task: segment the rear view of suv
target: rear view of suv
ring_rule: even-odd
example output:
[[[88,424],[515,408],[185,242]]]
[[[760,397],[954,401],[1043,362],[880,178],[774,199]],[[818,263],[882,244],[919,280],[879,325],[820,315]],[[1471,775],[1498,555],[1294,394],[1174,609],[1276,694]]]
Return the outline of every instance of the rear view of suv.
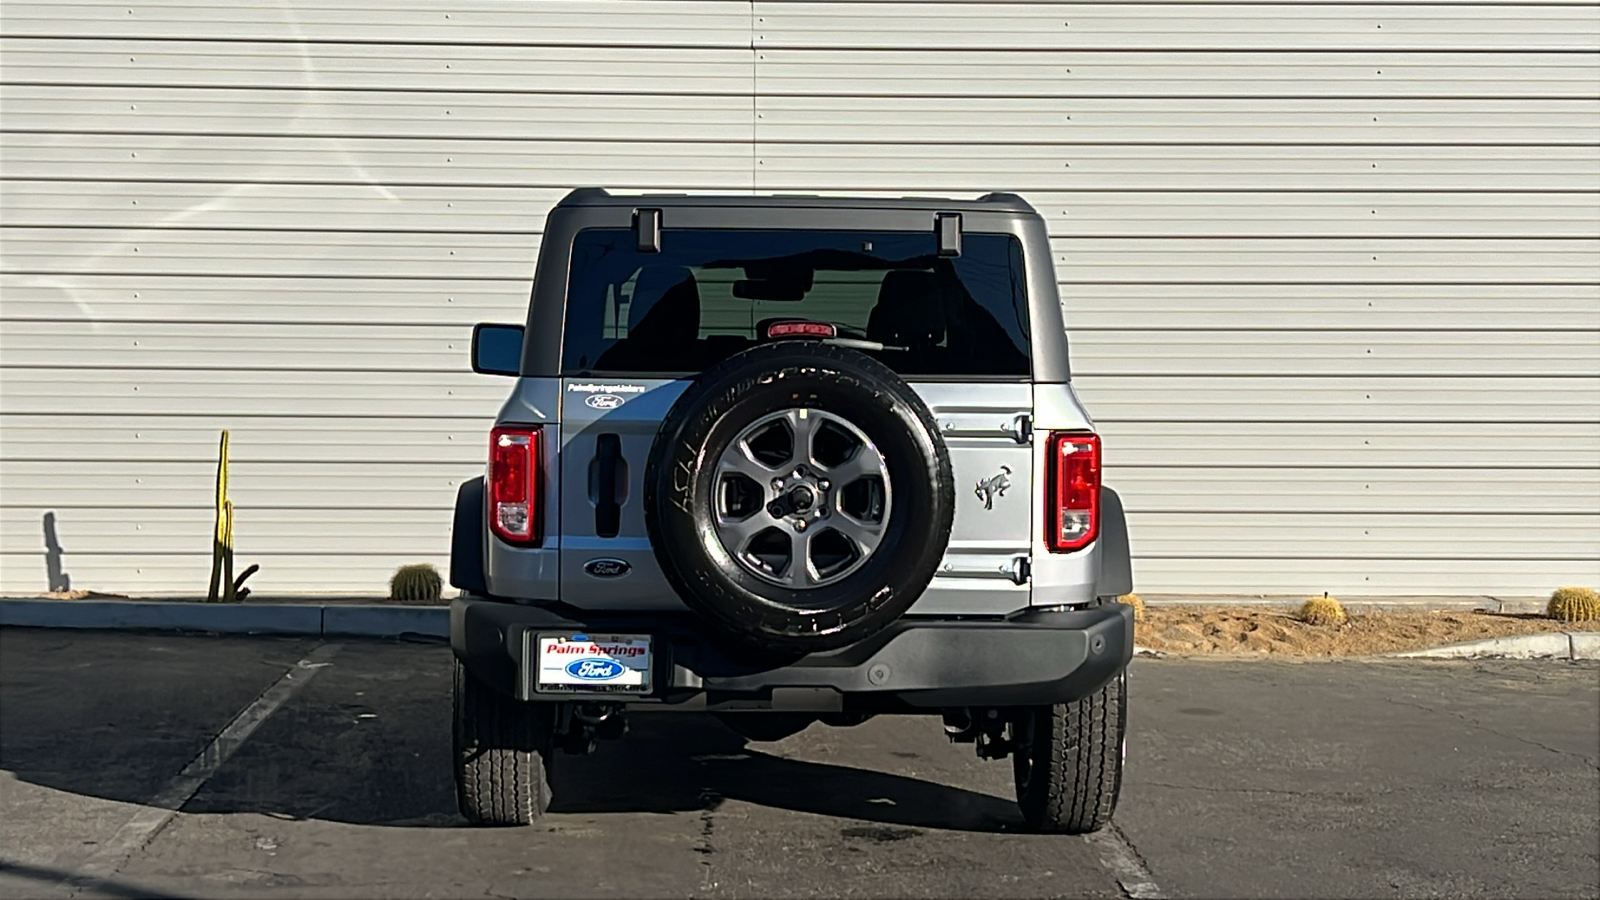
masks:
[[[981,758],[1012,758],[1022,816],[1035,829],[1087,833],[1107,824],[1120,788],[1132,613],[1113,598],[1131,590],[1127,535],[1118,495],[1100,484],[1101,443],[1070,385],[1066,340],[1044,220],[1020,197],[995,193],[976,200],[618,195],[588,188],[571,193],[548,216],[526,326],[479,325],[473,339],[473,369],[517,379],[491,433],[487,475],[461,486],[455,514],[450,582],[464,592],[453,604],[456,774],[462,813],[475,824],[528,824],[548,807],[555,752],[586,753],[599,739],[621,736],[630,710],[709,712],[749,740],[776,740],[818,722],[845,727],[885,713],[940,716],[950,740],[973,743]]]

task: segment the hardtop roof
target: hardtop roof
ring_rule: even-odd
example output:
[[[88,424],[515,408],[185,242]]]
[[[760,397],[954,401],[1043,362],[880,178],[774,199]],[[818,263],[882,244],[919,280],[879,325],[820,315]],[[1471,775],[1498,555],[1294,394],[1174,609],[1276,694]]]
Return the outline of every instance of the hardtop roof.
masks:
[[[976,198],[962,199],[930,197],[845,197],[802,194],[737,195],[672,193],[648,194],[614,194],[602,188],[574,189],[558,203],[558,207],[647,207],[658,208],[691,207],[740,207],[744,208],[918,210],[950,212],[1037,213],[1028,202],[1016,194],[999,192],[988,193]]]

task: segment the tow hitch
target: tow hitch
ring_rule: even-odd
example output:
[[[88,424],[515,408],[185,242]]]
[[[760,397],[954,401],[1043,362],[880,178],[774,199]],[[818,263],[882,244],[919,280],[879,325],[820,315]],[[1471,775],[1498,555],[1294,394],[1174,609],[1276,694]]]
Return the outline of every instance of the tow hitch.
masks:
[[[627,733],[628,728],[622,705],[615,703],[562,703],[557,715],[555,742],[564,752],[574,755],[585,755],[594,752],[598,739],[619,739]]]
[[[1002,710],[994,708],[960,708],[944,711],[943,718],[945,731],[952,743],[973,743],[978,758],[989,760],[1004,759],[1013,751],[1013,743],[1009,730],[1010,719]]]

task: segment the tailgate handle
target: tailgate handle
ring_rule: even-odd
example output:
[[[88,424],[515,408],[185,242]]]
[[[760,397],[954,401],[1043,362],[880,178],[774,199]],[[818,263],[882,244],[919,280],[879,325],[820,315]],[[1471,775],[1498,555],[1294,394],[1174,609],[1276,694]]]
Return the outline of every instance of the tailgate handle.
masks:
[[[1019,445],[1031,443],[1033,430],[1031,416],[1025,412],[1013,418],[1005,429]]]
[[[596,457],[597,473],[595,523],[596,535],[603,538],[615,538],[620,532],[620,504],[617,499],[617,478],[621,460],[619,435],[612,433],[598,435]]]
[[[997,566],[992,557],[980,561],[969,555],[954,562],[946,561],[936,573],[938,577],[984,579],[1005,579],[1019,585],[1026,585],[1031,578],[1031,557],[1027,554],[1014,554]]]
[[[1027,584],[1031,576],[1031,558],[1026,555],[1016,555],[1011,561],[1005,572],[1013,583],[1020,585]]]

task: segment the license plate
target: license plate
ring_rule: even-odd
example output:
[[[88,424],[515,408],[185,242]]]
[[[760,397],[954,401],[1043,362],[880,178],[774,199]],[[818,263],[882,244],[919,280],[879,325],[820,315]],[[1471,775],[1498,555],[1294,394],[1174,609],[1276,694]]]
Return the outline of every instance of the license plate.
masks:
[[[540,634],[537,638],[536,667],[536,687],[540,692],[626,693],[639,694],[650,692],[653,659],[652,638],[646,635],[627,635],[570,633],[566,634]]]

